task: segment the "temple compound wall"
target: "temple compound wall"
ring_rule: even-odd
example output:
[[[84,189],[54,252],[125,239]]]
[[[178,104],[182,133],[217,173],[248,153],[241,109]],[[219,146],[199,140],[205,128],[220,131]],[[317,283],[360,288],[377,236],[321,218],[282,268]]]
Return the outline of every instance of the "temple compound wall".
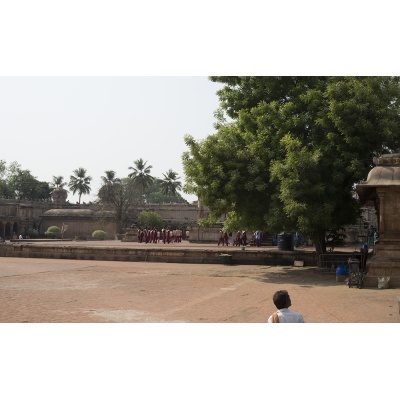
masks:
[[[0,238],[11,238],[15,235],[24,234],[30,229],[38,229],[40,225],[41,220],[40,216],[51,207],[51,203],[37,202],[20,202],[2,198],[0,198]]]
[[[46,232],[47,228],[54,225],[60,227],[64,224],[68,226],[63,238],[88,237],[96,230],[100,229],[106,231],[108,239],[115,238],[117,233],[116,221],[111,212],[105,211],[97,204],[83,205],[72,205],[67,202],[65,194],[60,190],[55,193],[54,200],[50,202],[22,202],[0,198],[0,238],[11,239],[21,235],[25,238],[30,230],[35,229],[42,235]],[[165,222],[166,226],[175,227],[186,229],[197,222],[198,214],[198,204],[183,204],[151,204],[137,208],[132,215],[132,223],[139,213],[144,210],[159,213]]]

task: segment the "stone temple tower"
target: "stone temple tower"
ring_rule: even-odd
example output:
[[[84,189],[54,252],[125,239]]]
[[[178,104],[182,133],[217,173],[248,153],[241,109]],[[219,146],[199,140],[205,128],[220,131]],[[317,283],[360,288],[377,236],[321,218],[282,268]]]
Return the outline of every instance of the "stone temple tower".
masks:
[[[52,196],[52,201],[54,204],[56,208],[61,208],[65,205],[68,194],[67,195],[67,190],[66,190],[62,188],[58,188],[54,189],[51,196]]]
[[[366,285],[373,282],[376,283],[378,276],[386,276],[390,277],[390,287],[400,287],[400,154],[387,154],[373,160],[376,165],[369,173],[366,181],[358,185],[356,190],[362,203],[374,206],[377,212],[379,240],[375,248],[375,253],[367,262],[367,267],[368,271]]]

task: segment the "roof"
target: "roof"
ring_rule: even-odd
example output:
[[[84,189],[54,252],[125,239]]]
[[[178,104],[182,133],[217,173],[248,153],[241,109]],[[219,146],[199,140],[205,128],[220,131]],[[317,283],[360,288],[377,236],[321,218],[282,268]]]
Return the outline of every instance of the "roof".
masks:
[[[369,173],[366,181],[357,185],[356,190],[359,197],[362,202],[366,202],[375,198],[376,194],[376,188],[381,187],[396,186],[400,186],[400,154],[388,154],[376,159],[375,157],[374,162],[376,165]]]
[[[65,216],[84,217],[92,217],[94,213],[94,211],[89,209],[66,209],[62,208],[64,209],[51,209],[45,212],[44,215],[47,216]]]

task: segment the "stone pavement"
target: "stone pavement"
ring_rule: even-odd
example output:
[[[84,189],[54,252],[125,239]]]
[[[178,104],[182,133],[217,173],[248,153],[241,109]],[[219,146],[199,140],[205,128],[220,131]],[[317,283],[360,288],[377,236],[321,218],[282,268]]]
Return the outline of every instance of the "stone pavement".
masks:
[[[265,322],[271,313],[275,311],[271,296],[276,290],[285,289],[289,291],[292,301],[292,310],[302,313],[307,323],[348,322],[371,322],[391,323],[400,322],[400,317],[397,299],[400,295],[400,289],[350,288],[343,283],[336,282],[335,274],[319,272],[316,267],[302,267],[158,263],[6,258],[0,258],[0,323],[75,322],[208,322],[219,323],[230,322],[239,323]]]

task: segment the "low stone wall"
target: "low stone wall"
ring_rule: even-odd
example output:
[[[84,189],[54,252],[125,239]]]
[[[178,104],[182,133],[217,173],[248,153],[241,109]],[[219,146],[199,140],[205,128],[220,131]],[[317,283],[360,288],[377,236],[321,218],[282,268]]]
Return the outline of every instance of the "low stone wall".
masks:
[[[294,261],[299,260],[304,261],[304,266],[317,266],[316,254],[314,252],[290,251],[282,251],[273,249],[267,250],[246,250],[240,251],[236,250],[232,251],[226,250],[190,249],[179,249],[151,248],[147,249],[139,248],[112,247],[86,246],[45,246],[13,243],[0,245],[0,257],[50,258],[55,259],[71,259],[94,260],[144,262],[142,261],[155,262],[189,263],[200,264],[218,264],[223,263],[220,254],[230,254],[231,264],[254,265],[294,265]]]

